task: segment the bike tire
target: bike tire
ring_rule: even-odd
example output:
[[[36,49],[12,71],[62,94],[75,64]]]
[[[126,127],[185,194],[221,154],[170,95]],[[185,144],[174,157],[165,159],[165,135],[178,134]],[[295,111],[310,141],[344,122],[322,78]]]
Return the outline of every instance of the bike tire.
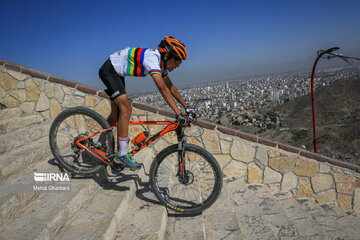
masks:
[[[158,175],[159,168],[165,159],[166,159],[172,154],[176,155],[178,152],[178,145],[175,144],[168,147],[163,150],[157,155],[152,163],[150,170],[150,180],[152,189],[156,197],[162,204],[168,208],[180,213],[185,214],[193,214],[200,213],[211,206],[216,200],[219,196],[221,192],[222,186],[222,172],[220,167],[218,163],[214,157],[210,153],[204,149],[198,146],[191,144],[186,144],[184,149],[185,153],[185,157],[188,153],[202,157],[209,165],[208,169],[212,170],[214,177],[214,184],[213,189],[210,195],[201,203],[199,203],[194,206],[184,206],[181,204],[174,203],[173,199],[165,194],[166,190],[160,186],[160,181]],[[185,205],[187,200],[184,201],[178,198],[179,203],[183,201]],[[193,176],[193,182],[198,181],[194,179],[198,176]],[[185,160],[189,162],[189,159]],[[203,187],[201,187],[199,183],[200,189]],[[197,184],[195,182],[194,186]]]
[[[72,132],[68,128],[72,128],[76,129],[80,127],[74,126],[69,127],[69,125],[75,125],[78,123],[71,123],[78,119],[82,119],[83,125],[90,126],[98,129],[97,132],[101,131],[102,129],[106,129],[110,128],[108,123],[101,115],[94,111],[90,109],[83,107],[75,107],[67,109],[59,114],[54,120],[52,124],[50,129],[49,138],[50,148],[55,158],[61,167],[70,172],[76,175],[85,176],[93,176],[98,173],[104,170],[107,165],[101,161],[93,157],[94,166],[90,165],[85,168],[69,162],[65,160],[65,157],[74,157],[73,155],[63,156],[62,151],[63,147],[65,149],[70,147],[71,141],[67,142],[67,141],[61,143],[60,138],[61,134],[66,135],[70,139],[68,132]],[[109,155],[113,153],[114,145],[114,136],[112,131],[108,131],[106,137],[106,148],[107,146],[106,154]],[[88,153],[83,149],[78,151],[82,153],[82,157]],[[86,157],[91,159],[91,154]],[[86,122],[91,120],[91,124]],[[67,151],[71,153],[70,149]],[[74,133],[76,131],[72,129]],[[82,134],[80,132],[79,136]],[[85,128],[84,126],[81,127]]]

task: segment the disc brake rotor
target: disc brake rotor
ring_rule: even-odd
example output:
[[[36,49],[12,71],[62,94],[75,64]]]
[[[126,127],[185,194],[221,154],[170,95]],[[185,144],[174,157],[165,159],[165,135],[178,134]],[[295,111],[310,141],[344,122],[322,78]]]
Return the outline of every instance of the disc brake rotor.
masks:
[[[186,169],[184,176],[180,176],[178,177],[180,182],[181,183],[185,185],[191,185],[194,181],[194,174],[191,172],[187,170]]]

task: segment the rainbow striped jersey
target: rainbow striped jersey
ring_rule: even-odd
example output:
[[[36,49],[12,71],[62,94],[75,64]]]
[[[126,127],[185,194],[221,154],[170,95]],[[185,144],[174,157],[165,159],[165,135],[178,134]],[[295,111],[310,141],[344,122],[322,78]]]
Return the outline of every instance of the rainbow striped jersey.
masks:
[[[158,74],[162,75],[164,78],[168,74],[167,70],[161,69],[161,57],[160,53],[157,49],[141,48],[132,48],[128,47],[110,55],[110,60],[116,72],[121,76],[130,76],[143,77],[147,75]]]

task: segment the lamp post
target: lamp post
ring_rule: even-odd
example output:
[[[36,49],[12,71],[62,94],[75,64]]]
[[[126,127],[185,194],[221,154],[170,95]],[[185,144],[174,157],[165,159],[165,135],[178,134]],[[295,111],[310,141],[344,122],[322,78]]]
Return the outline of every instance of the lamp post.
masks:
[[[312,105],[312,109],[313,127],[313,131],[314,141],[313,139],[314,147],[314,152],[317,153],[318,153],[318,140],[316,134],[316,129],[315,110],[315,104],[314,85],[314,79],[315,69],[318,62],[321,57],[325,54],[330,53],[339,49],[339,47],[335,47],[325,50],[326,51],[321,50],[318,52],[318,56],[315,61],[313,66],[311,80],[311,89]]]

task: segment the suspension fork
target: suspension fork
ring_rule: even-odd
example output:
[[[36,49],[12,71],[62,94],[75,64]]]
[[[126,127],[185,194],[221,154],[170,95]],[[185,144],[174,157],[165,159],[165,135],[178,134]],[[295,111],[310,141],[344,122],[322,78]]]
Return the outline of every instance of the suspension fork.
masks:
[[[178,161],[179,165],[178,166],[178,176],[180,177],[184,177],[185,171],[186,162],[185,159],[185,146],[186,142],[182,127],[179,126],[178,130],[177,128],[178,144]]]

